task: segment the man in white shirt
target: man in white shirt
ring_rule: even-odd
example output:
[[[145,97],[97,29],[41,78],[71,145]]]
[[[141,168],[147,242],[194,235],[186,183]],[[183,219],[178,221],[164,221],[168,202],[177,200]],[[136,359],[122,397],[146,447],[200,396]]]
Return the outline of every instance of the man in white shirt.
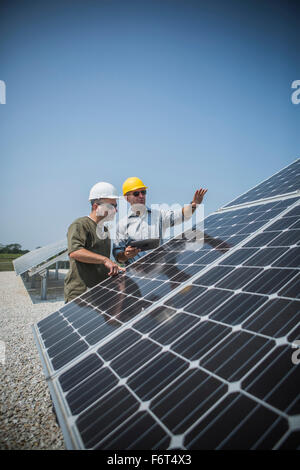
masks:
[[[146,253],[137,248],[130,245],[132,241],[157,238],[162,240],[166,229],[180,223],[185,219],[186,220],[191,217],[197,206],[202,203],[205,194],[207,190],[202,188],[196,191],[191,203],[178,211],[159,209],[151,209],[146,206],[146,187],[140,179],[136,177],[130,177],[123,183],[123,194],[128,202],[131,206],[127,217],[120,221],[117,227],[116,236],[116,242],[113,248],[113,255],[118,262],[128,264],[133,262]]]

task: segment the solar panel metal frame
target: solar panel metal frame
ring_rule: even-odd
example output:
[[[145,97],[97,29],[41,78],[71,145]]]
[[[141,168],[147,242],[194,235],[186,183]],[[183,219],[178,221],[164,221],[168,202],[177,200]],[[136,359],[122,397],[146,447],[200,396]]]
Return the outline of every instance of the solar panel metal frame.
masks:
[[[218,265],[225,259],[230,256],[268,227],[285,214],[295,207],[300,206],[300,198],[292,204],[284,209],[276,216],[272,218],[255,231],[247,236],[227,253],[224,254],[203,269],[201,269],[201,273],[196,273],[187,280],[182,283],[175,289],[166,295],[125,324],[119,329],[91,347],[64,367],[54,371],[47,361],[43,353],[43,344],[41,340],[39,332],[35,325],[33,329],[35,338],[43,365],[43,367],[58,416],[59,421],[61,425],[67,448],[72,449],[84,449],[85,447],[78,430],[72,426],[68,426],[68,422],[74,420],[70,412],[68,404],[65,399],[65,394],[61,392],[57,384],[58,376],[66,370],[70,368],[104,344],[108,343],[122,332],[129,329],[132,325],[145,316],[155,308],[163,304],[186,286]],[[258,200],[234,206],[227,206],[216,211],[212,215],[223,213],[230,211],[237,211],[243,207],[249,207],[256,206],[260,204],[267,204],[271,201],[269,197],[264,200]],[[279,195],[272,197],[272,201],[279,201],[294,198],[296,193],[292,192],[286,195]],[[248,392],[242,391],[246,395]],[[265,406],[269,407],[264,403]]]
[[[13,260],[14,268],[17,275],[20,275],[35,268],[36,268],[35,274],[43,269],[39,266],[43,263],[47,263],[48,259],[51,263],[46,266],[52,265],[55,260],[49,260],[52,257],[58,255],[66,254],[68,248],[66,239],[62,239],[62,240],[31,251],[25,254],[24,255]]]

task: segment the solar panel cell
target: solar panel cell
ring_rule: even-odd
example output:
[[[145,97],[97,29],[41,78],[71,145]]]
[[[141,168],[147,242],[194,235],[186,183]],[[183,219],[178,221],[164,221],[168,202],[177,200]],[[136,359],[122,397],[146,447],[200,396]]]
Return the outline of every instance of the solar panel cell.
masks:
[[[143,401],[149,401],[187,369],[189,365],[188,363],[169,352],[163,353],[152,361],[141,370],[133,375],[128,381],[128,385],[139,397]]]
[[[273,263],[273,266],[284,267],[292,267],[299,268],[300,264],[300,247],[290,247],[280,258]]]
[[[222,306],[218,308],[210,315],[210,319],[231,325],[240,325],[243,321],[251,316],[256,311],[258,307],[262,305],[266,302],[268,298],[267,296],[257,295],[245,293],[235,293],[235,295],[231,296]]]
[[[288,251],[288,248],[279,248],[265,247],[267,248],[262,248],[253,256],[248,259],[244,262],[244,266],[262,266],[260,267],[268,266],[274,263],[274,261],[278,259],[282,255]]]
[[[300,323],[300,302],[283,299],[272,299],[265,305],[256,312],[250,320],[246,321],[243,325],[246,329],[270,336],[276,338],[286,336],[293,327]]]
[[[253,292],[262,294],[266,294],[270,295],[276,293],[284,286],[293,278],[297,275],[297,270],[289,269],[282,269],[270,268],[266,269],[244,288],[242,289],[248,292]]]
[[[107,450],[125,448],[131,450],[143,450],[149,446],[156,449],[166,449],[170,442],[170,438],[151,416],[145,412],[139,412],[118,428],[118,432],[114,433],[105,440],[103,445],[97,446],[94,449]]]
[[[92,448],[101,442],[105,437],[111,433],[121,425],[137,411],[140,405],[139,401],[127,390],[125,386],[121,386],[108,393],[85,411],[79,415],[76,421],[77,426],[84,444],[87,449]]]
[[[66,392],[70,390],[83,381],[97,370],[101,368],[103,364],[99,357],[95,354],[91,354],[60,376],[59,381],[61,385],[64,392]]]
[[[263,269],[255,268],[240,267],[235,269],[229,274],[224,278],[216,284],[216,287],[235,290],[240,289],[243,287],[260,273],[261,273]]]
[[[258,253],[258,250],[254,248],[241,248],[234,253],[230,256],[224,259],[224,260],[219,264],[236,266],[241,264],[246,260],[249,258],[254,254]]]
[[[172,345],[172,350],[191,361],[199,360],[203,356],[212,348],[216,346],[219,342],[231,332],[231,328],[209,321],[204,321],[199,323]]]
[[[174,282],[165,282],[158,288],[149,293],[145,298],[145,299],[150,301],[153,302],[157,301],[179,286],[179,284]]]
[[[97,351],[102,358],[106,361],[110,361],[115,357],[120,354],[132,345],[136,343],[141,339],[141,335],[131,330],[127,330],[119,334],[113,339],[108,343],[101,347]]]
[[[299,222],[297,217],[283,217],[279,219],[278,220],[268,227],[263,230],[266,231],[281,231],[289,228],[290,227],[295,227],[295,223]]]
[[[83,340],[79,340],[71,346],[70,347],[66,347],[61,353],[54,356],[51,362],[54,369],[55,370],[62,368],[62,367],[70,362],[81,354],[88,349],[88,345]]]
[[[300,230],[290,230],[290,231],[282,233],[274,239],[269,243],[269,246],[289,246],[298,244],[299,246],[300,238]]]
[[[168,345],[173,342],[187,330],[191,329],[195,324],[199,322],[199,319],[188,315],[185,313],[180,312],[175,315],[167,322],[162,325],[151,333],[150,337],[159,343],[164,345]]]
[[[265,401],[274,407],[291,415],[295,415],[300,413],[300,399],[298,389],[295,385],[300,382],[300,371],[299,367],[295,366],[291,360],[292,351],[290,347],[286,346],[282,346],[277,348],[248,376],[242,384],[243,389],[260,399]]]
[[[212,289],[205,292],[201,298],[196,300],[185,306],[185,310],[196,315],[200,317],[207,316],[213,311],[220,305],[226,301],[229,297],[233,295],[233,292],[223,290],[219,289]]]
[[[229,273],[233,271],[234,267],[217,266],[212,268],[206,273],[194,280],[194,284],[198,285],[209,286],[213,286],[218,281],[223,278]]]
[[[118,384],[118,379],[114,375],[108,368],[102,367],[101,370],[97,371],[73,389],[67,394],[66,399],[70,408],[71,412],[75,415],[80,413],[87,408],[93,403],[95,402],[107,392],[113,389],[114,386]]]
[[[86,334],[85,341],[90,345],[94,345],[98,343],[112,333],[113,333],[119,328],[123,325],[118,321],[106,315],[102,315],[104,320],[106,322],[102,324],[97,328],[94,327],[90,332],[89,334]]]
[[[227,337],[209,354],[199,364],[230,382],[234,382],[242,379],[244,375],[252,369],[274,346],[275,342],[259,336],[252,335],[247,332],[238,331],[233,333]]]
[[[168,300],[164,304],[175,308],[181,308],[185,305],[189,303],[194,299],[200,296],[206,289],[202,287],[190,285],[185,286],[180,292],[174,295]]]
[[[239,450],[248,449],[271,449],[285,433],[289,429],[286,420],[282,419],[274,412],[268,409],[247,397],[239,393],[234,393],[229,395],[215,408],[187,435],[185,442],[186,448],[190,450],[197,449]]]
[[[189,428],[227,392],[227,386],[207,373],[200,370],[189,370],[168,387],[151,402],[150,408],[153,412],[170,431],[175,434],[180,434],[184,432]]]
[[[121,357],[117,357],[111,362],[111,366],[114,371],[121,377],[126,377],[139,368],[144,365],[151,359],[159,353],[163,349],[148,339],[142,339],[136,343],[124,352]]]
[[[285,285],[283,289],[281,289],[278,293],[278,295],[285,297],[295,298],[300,298],[300,274],[298,274],[289,282]]]
[[[166,321],[169,321],[171,318],[177,311],[173,309],[163,306],[158,307],[151,312],[151,315],[147,315],[140,320],[134,323],[133,326],[134,329],[143,333],[148,333],[161,324]]]

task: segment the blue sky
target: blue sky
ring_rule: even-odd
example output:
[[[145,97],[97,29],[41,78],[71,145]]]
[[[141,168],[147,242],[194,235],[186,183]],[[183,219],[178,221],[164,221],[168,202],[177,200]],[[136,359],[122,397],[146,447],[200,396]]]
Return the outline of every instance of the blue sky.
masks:
[[[0,243],[20,243],[24,249],[33,249],[63,238],[70,223],[76,218],[89,213],[88,194],[92,185],[99,181],[110,181],[121,191],[123,181],[130,176],[139,176],[149,186],[148,203],[188,203],[199,186],[208,188],[205,206],[206,215],[210,213],[281,169],[300,156],[299,143],[300,106],[291,103],[292,81],[300,79],[298,18],[297,2],[269,0],[237,1],[168,0],[28,1],[3,0],[0,7],[0,79],[6,82],[6,105],[0,105],[0,147],[1,163],[0,214],[1,218]]]

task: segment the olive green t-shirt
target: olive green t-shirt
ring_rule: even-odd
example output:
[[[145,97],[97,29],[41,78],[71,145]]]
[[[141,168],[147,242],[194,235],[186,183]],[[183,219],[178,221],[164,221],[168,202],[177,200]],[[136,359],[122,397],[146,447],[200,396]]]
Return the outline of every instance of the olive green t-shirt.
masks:
[[[97,236],[96,230],[97,226],[96,222],[87,216],[76,219],[70,226],[67,233],[68,245],[68,254],[83,248],[106,257],[110,258],[110,241],[108,229],[104,228],[106,234],[106,238],[102,239]],[[65,301],[69,302],[86,291],[87,287],[92,287],[108,277],[108,271],[103,264],[93,264],[80,262],[70,257],[70,268],[66,276],[64,284],[64,293]]]

